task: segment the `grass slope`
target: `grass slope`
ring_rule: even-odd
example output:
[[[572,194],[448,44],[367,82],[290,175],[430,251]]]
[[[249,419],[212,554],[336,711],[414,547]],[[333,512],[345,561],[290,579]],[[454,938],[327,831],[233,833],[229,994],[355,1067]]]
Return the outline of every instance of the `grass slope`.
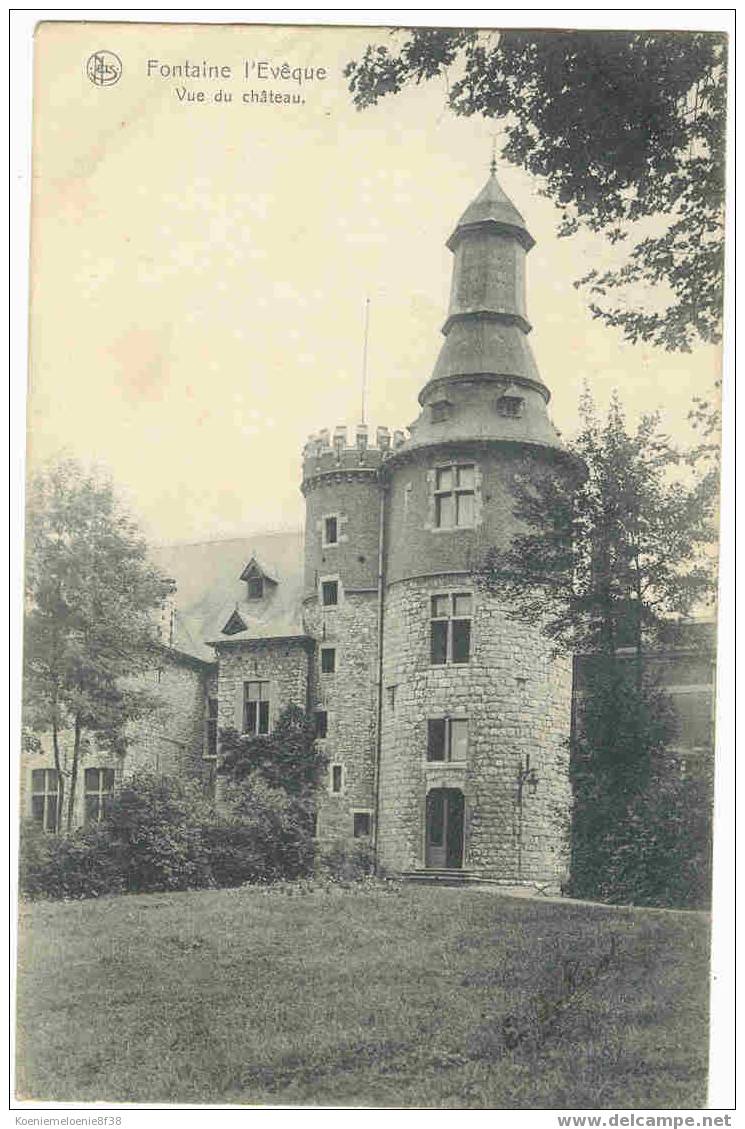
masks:
[[[484,889],[372,888],[295,893],[246,889],[111,898],[70,904],[39,903],[22,907],[18,991],[19,1096],[47,1100],[197,1103],[294,1104],[472,1108],[692,1108],[705,1102],[708,975],[708,921],[704,915],[600,908],[512,899]]]

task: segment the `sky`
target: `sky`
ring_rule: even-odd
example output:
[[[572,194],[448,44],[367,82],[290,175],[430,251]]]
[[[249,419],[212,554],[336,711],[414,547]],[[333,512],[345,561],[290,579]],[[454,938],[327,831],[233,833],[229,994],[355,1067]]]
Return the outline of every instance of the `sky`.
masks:
[[[369,425],[405,426],[417,416],[417,392],[428,379],[442,341],[453,259],[444,242],[487,176],[495,124],[480,117],[457,118],[445,108],[445,86],[440,80],[409,89],[362,113],[354,109],[342,68],[371,41],[384,42],[389,33],[375,29],[87,24],[45,24],[37,31],[34,114],[28,463],[31,471],[62,454],[105,466],[148,537],[154,542],[199,541],[301,526],[300,451],[310,432],[360,420],[364,302],[370,298],[367,415]],[[558,239],[559,212],[528,173],[500,162],[498,177],[537,241],[528,258],[527,294],[532,346],[543,379],[552,391],[551,418],[566,436],[576,429],[578,396],[586,382],[602,407],[617,388],[631,418],[660,407],[667,431],[684,442],[691,436],[686,417],[694,394],[708,395],[720,370],[720,349],[704,345],[685,355],[623,342],[621,334],[593,320],[574,279],[618,257],[600,234]],[[87,78],[86,61],[102,49],[116,53],[123,65],[120,81],[103,88]],[[230,79],[180,79],[167,70],[186,62],[232,68]],[[250,91],[300,94],[302,104],[243,102]],[[315,75],[302,83],[282,78],[281,65]],[[204,93],[204,102],[180,100],[178,89]],[[232,94],[232,102],[213,100],[217,90]]]

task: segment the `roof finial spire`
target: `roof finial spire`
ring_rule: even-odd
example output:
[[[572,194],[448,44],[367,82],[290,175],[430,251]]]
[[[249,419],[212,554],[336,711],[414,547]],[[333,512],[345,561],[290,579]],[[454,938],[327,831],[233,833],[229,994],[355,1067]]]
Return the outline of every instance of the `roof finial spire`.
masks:
[[[496,160],[496,133],[492,137],[492,149],[490,165],[490,173],[493,177],[496,173],[496,169],[497,165]]]

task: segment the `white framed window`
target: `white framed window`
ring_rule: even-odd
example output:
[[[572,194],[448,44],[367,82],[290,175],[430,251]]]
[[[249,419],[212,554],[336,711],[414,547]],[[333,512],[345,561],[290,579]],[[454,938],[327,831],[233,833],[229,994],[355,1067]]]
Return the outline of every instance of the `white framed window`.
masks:
[[[467,761],[468,743],[468,719],[447,716],[436,718],[429,718],[427,724],[427,761],[432,762],[444,762],[463,763]]]
[[[430,643],[430,661],[432,665],[440,665],[453,664],[460,665],[469,663],[471,647],[471,628],[473,597],[471,592],[448,592],[431,596]]]
[[[336,674],[337,664],[336,648],[331,646],[322,646],[320,652],[320,668],[321,674],[326,675]]]
[[[59,778],[56,769],[33,769],[31,775],[31,814],[33,819],[40,824],[44,831],[56,832],[58,827],[58,820],[61,814],[59,810]]]
[[[475,463],[459,463],[435,468],[434,515],[434,526],[441,529],[473,528],[475,524]]]
[[[270,683],[266,681],[249,681],[244,683],[243,722],[243,732],[252,735],[267,735],[270,731]]]
[[[101,822],[109,812],[114,790],[114,770],[110,768],[85,768],[84,780],[85,825]]]

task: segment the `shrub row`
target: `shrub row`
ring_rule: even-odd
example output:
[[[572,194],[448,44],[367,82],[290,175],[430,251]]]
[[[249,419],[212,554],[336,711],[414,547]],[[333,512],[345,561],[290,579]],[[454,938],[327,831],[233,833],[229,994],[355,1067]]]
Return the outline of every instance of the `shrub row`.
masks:
[[[196,783],[142,773],[130,778],[116,796],[106,821],[63,837],[41,833],[36,824],[25,825],[21,835],[20,890],[29,897],[77,898],[115,893],[177,890],[289,879],[311,874],[315,860],[310,798],[289,795],[257,778],[228,786],[225,805],[217,812]]]

